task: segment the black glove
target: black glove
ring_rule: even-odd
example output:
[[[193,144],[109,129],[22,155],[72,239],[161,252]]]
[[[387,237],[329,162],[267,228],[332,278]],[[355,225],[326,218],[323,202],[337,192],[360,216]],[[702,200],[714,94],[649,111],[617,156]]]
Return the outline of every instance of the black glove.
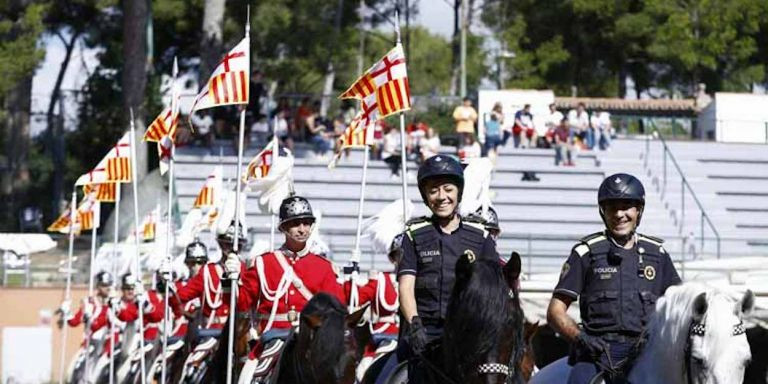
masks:
[[[425,351],[427,343],[427,337],[426,330],[423,325],[420,318],[417,316],[413,316],[408,327],[407,338],[408,343],[410,347],[412,353],[417,356],[421,355]]]
[[[579,348],[583,351],[587,353],[594,358],[599,358],[601,354],[607,350],[608,346],[606,342],[600,338],[596,336],[590,335],[582,331],[577,337],[576,342]]]

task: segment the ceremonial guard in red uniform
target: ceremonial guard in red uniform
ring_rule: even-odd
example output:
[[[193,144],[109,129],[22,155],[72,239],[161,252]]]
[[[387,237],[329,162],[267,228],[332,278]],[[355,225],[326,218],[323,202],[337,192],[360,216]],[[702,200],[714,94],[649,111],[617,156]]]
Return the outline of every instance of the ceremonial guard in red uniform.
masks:
[[[291,327],[298,324],[299,314],[313,295],[319,292],[326,292],[338,298],[340,302],[345,303],[345,296],[341,285],[337,280],[337,274],[330,260],[309,251],[311,246],[308,242],[315,220],[310,204],[304,197],[292,196],[282,200],[279,213],[279,229],[285,236],[285,242],[278,250],[258,256],[254,261],[254,265],[243,274],[241,293],[242,300],[254,303],[260,338],[240,376],[240,382],[248,382],[253,375],[260,375],[268,371],[272,364],[264,360],[278,354],[284,338],[289,334]]]

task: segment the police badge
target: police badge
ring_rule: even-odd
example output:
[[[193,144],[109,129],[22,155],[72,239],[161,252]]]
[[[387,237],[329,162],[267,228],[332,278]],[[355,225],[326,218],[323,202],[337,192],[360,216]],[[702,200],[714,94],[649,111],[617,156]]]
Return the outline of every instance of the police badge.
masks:
[[[656,273],[655,269],[654,267],[649,265],[644,268],[644,275],[647,280],[651,281],[655,279]]]
[[[570,269],[570,264],[567,262],[565,262],[562,267],[560,277],[561,279],[566,276]]]
[[[470,263],[474,263],[476,259],[476,257],[475,253],[471,250],[470,251],[469,249],[464,251],[464,255],[466,255]]]

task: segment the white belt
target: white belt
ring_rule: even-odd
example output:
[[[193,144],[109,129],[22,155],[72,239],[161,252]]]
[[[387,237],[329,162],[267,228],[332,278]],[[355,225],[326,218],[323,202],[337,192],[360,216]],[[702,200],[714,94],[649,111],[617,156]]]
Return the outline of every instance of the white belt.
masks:
[[[380,317],[377,319],[377,323],[396,323],[397,319],[395,315],[390,315],[388,316]]]

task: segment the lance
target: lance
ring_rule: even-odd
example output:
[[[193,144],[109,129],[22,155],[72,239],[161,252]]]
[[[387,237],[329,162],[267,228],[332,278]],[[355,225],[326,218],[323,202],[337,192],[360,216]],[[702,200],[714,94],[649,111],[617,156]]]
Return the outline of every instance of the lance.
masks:
[[[135,269],[137,278],[136,285],[142,285],[142,273],[140,260],[139,243],[139,223],[138,192],[137,168],[136,151],[135,122],[133,110],[131,107],[130,112],[131,123],[130,121],[131,136],[131,162],[134,211],[134,224],[135,228],[134,245]],[[139,314],[138,320],[139,324],[140,371],[141,379],[141,384],[145,384],[146,380],[146,376],[145,357],[144,352],[145,348],[144,335],[144,302],[140,301],[138,306]],[[147,295],[146,291],[142,289],[142,294]]]
[[[76,203],[76,187],[73,187],[70,209],[69,238],[68,259],[67,263],[66,276],[65,301],[69,301],[71,298],[71,277],[74,246],[74,229],[76,217],[76,212],[77,208]],[[66,345],[68,333],[68,327],[65,323],[62,328],[61,345],[60,370],[59,375],[59,384],[64,383],[64,377],[66,354]]]

